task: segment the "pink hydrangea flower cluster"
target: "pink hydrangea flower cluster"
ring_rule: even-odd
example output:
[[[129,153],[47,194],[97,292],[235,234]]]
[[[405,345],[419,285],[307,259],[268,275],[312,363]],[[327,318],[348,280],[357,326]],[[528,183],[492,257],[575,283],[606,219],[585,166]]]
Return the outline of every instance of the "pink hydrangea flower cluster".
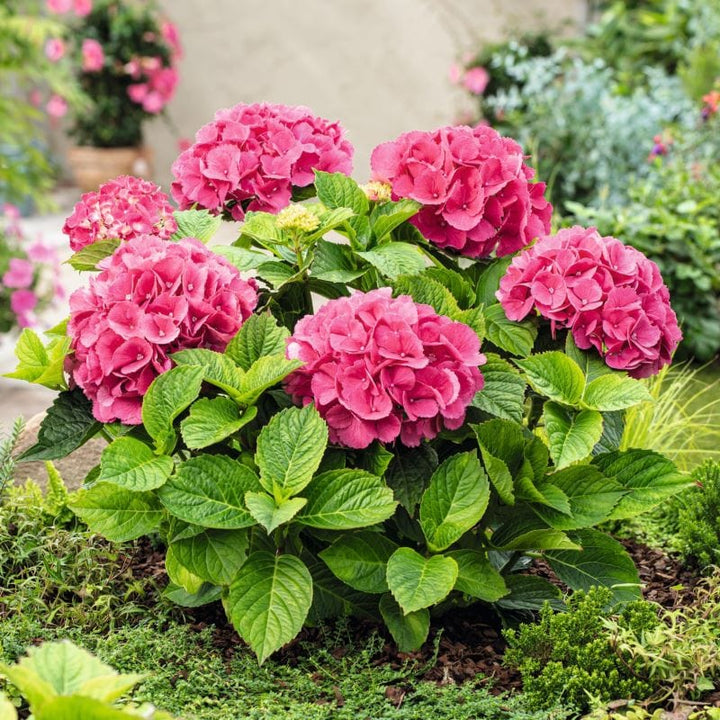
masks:
[[[314,182],[313,169],[349,174],[352,169],[353,146],[344,138],[344,130],[339,124],[314,116],[308,108],[265,103],[241,104],[216,112],[214,120],[196,132],[196,143],[179,155],[172,168],[175,179],[171,193],[183,210],[196,204],[215,213],[228,211],[235,220],[242,220],[246,210],[277,213],[289,204],[293,187],[306,187]]]
[[[330,301],[315,314],[301,319],[287,345],[287,357],[303,360],[305,365],[288,378],[286,390],[295,400],[306,404],[312,401],[329,426],[331,441],[353,448],[365,448],[375,439],[387,444],[398,438],[406,446],[417,446],[423,438],[432,439],[444,427],[456,430],[464,421],[466,408],[484,381],[478,366],[485,362],[476,333],[466,325],[437,314],[431,306],[415,303],[409,295],[393,299],[389,287]]]
[[[544,317],[550,319],[553,331],[557,327],[570,329],[577,345],[583,349],[594,347],[612,368],[627,371],[635,378],[649,377],[671,362],[672,355],[682,337],[675,314],[670,305],[668,292],[657,265],[639,251],[611,237],[601,237],[596,229],[576,226],[539,239],[537,243],[514,258],[500,284],[497,296],[510,320],[522,321],[534,308]]]
[[[159,187],[148,181],[132,176],[121,176],[100,186],[97,192],[84,193],[63,226],[63,232],[69,237],[71,249],[76,251],[99,240],[116,238],[124,241],[140,235],[155,235],[162,239],[167,239],[178,229],[168,197]]]
[[[521,146],[512,139],[504,138],[488,126],[457,126],[441,128],[432,132],[413,131],[403,134],[394,141],[381,144],[372,152],[371,163],[374,179],[391,183],[394,198],[412,198],[424,206],[411,221],[427,239],[440,246],[470,257],[485,257],[495,251],[498,256],[510,254],[529,244],[538,235],[549,232],[552,207],[544,196],[545,184],[529,182],[535,173],[524,161]]]
[[[77,290],[70,298],[70,316],[68,331],[74,352],[70,357],[68,369],[74,381],[92,402],[94,416],[101,422],[120,421],[127,424],[140,424],[142,399],[154,378],[171,367],[171,354],[182,349],[201,347],[222,352],[258,303],[254,280],[245,281],[230,263],[210,251],[198,240],[188,237],[174,244],[150,235],[141,235],[121,245],[113,255],[102,262],[102,271],[90,281],[89,287]]]

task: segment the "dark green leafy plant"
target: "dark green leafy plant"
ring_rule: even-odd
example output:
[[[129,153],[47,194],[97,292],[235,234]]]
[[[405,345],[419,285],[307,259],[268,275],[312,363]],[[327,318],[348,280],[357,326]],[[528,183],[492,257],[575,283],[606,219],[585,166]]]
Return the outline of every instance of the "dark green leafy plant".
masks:
[[[519,629],[504,631],[509,645],[504,662],[520,671],[523,677],[523,688],[529,699],[540,707],[550,707],[559,701],[582,711],[589,709],[592,703],[627,698],[644,699],[654,692],[653,684],[635,674],[634,669],[623,662],[613,649],[605,622],[612,614],[612,593],[604,588],[574,594],[567,602],[566,612],[557,612],[547,605],[541,610],[539,623],[522,625]],[[640,634],[659,625],[656,606],[649,603],[634,603],[617,619],[618,627],[627,628],[629,633]]]

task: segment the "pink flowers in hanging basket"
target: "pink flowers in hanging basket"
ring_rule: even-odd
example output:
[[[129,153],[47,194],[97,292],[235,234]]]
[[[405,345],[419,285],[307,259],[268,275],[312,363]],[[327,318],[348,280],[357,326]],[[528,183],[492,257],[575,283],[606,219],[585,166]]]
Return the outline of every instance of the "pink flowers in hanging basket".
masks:
[[[242,220],[247,210],[277,213],[289,204],[293,187],[306,187],[314,182],[313,169],[349,174],[352,169],[353,146],[344,138],[344,130],[339,124],[314,116],[308,108],[263,103],[249,105],[241,104],[216,112],[214,120],[200,129],[196,135],[196,143],[179,155],[172,168],[175,179],[171,194],[183,210],[196,204],[215,213],[228,212],[235,220]]]
[[[441,128],[432,132],[413,131],[402,135],[394,141],[381,144],[372,153],[371,163],[374,179],[390,183],[395,198],[412,198],[424,206],[411,221],[427,239],[437,245],[470,257],[485,257],[494,252],[499,256],[510,254],[529,244],[536,236],[549,232],[552,207],[544,197],[545,183],[531,183],[534,172],[524,161],[521,146],[513,140],[501,137],[494,129],[486,126],[474,127],[459,126]]]
[[[254,280],[245,281],[230,263],[210,251],[195,238],[186,238],[176,243],[165,241],[151,235],[140,235],[126,242],[109,258],[100,263],[104,270],[90,280],[89,287],[78,290],[71,296],[68,329],[74,355],[70,356],[69,370],[74,381],[92,402],[94,416],[101,422],[120,421],[127,424],[140,424],[142,398],[155,377],[171,367],[170,355],[182,349],[201,348],[222,351],[255,308],[257,297]]]
[[[305,365],[290,376],[285,387],[295,400],[306,404],[312,401],[328,424],[332,441],[353,448],[365,448],[375,439],[386,444],[399,438],[404,445],[418,446],[423,438],[432,439],[442,428],[455,429],[463,424],[466,408],[484,381],[478,366],[485,362],[477,335],[469,326],[437,314],[430,306],[416,303],[408,295],[393,299],[389,287],[330,301],[315,314],[301,318],[288,342],[287,356],[304,360]]]
[[[173,216],[173,208],[170,204],[168,196],[152,183],[133,176],[121,176],[100,186],[98,191],[84,194],[63,226],[63,232],[69,237],[71,249],[75,251],[100,240],[109,239],[119,239],[125,241],[140,235],[155,235],[162,239],[168,239],[177,229],[177,224]]]
[[[576,343],[582,349],[595,348],[611,368],[628,371],[636,379],[656,374],[661,367],[670,363],[674,351],[682,337],[675,314],[670,305],[668,292],[657,265],[637,250],[611,237],[601,237],[595,228],[586,229],[577,226],[541,238],[535,245],[514,258],[501,282],[497,296],[510,320],[521,321],[534,309],[551,322],[553,327],[570,328]]]

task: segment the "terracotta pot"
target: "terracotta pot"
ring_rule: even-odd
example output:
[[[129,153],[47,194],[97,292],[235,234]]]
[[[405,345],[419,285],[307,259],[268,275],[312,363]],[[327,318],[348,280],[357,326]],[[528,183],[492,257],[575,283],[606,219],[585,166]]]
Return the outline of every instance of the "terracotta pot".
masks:
[[[147,147],[102,148],[89,146],[76,146],[68,148],[68,161],[72,169],[75,181],[79,188],[84,192],[94,191],[102,184],[120,175],[133,175],[152,180],[153,168],[153,152]]]

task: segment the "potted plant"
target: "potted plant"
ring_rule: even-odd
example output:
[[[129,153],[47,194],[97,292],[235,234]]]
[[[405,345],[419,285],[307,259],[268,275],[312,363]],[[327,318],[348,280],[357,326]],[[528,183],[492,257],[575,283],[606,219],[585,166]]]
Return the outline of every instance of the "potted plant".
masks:
[[[156,3],[151,0],[97,0],[93,3],[52,0],[47,5],[51,11],[68,13],[68,60],[73,63],[81,87],[90,99],[90,106],[74,117],[70,132],[76,143],[69,153],[69,161],[78,184],[84,191],[89,191],[111,178],[124,174],[133,174],[148,178],[152,175],[152,154],[143,144],[143,122],[163,113],[173,95],[178,81],[177,62],[181,54],[176,27],[162,16]]]

